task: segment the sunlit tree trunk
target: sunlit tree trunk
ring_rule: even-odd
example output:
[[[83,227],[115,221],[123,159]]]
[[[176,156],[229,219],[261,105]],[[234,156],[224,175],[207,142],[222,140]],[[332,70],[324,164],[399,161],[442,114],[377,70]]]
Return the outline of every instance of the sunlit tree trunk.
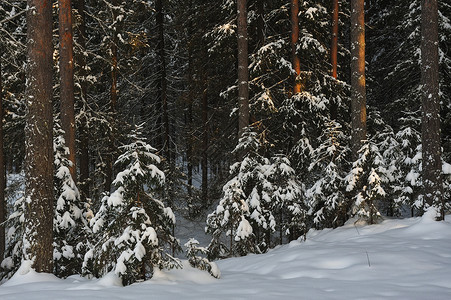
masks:
[[[25,138],[26,144],[25,171],[25,190],[26,204],[24,230],[24,259],[32,261],[32,267],[38,272],[46,272],[51,273],[53,269],[53,174],[53,145],[52,136],[53,130],[52,107],[52,0],[28,0],[27,24],[28,54],[27,68],[26,103],[27,110],[26,115]]]
[[[76,165],[75,134],[75,121],[74,98],[74,78],[73,45],[72,20],[71,0],[58,0],[59,14],[59,20],[60,72],[60,96],[61,118],[62,128],[64,132],[65,145],[69,148],[69,154],[68,158],[72,164],[69,169],[73,179],[76,183]]]
[[[339,10],[339,1],[337,0],[332,0],[332,10],[333,8],[332,15],[332,27],[331,48],[331,59],[332,71],[332,75],[336,80],[337,76],[337,63],[338,41],[338,24],[339,18],[338,20]]]
[[[300,69],[300,59],[297,54],[296,47],[299,37],[299,16],[298,18],[299,10],[299,0],[291,0],[291,47],[292,65],[295,72],[293,83],[293,94],[297,94],[297,93],[301,92],[301,83],[299,79]]]
[[[238,15],[237,20],[238,42],[238,96],[239,118],[239,127],[238,136],[240,137],[245,129],[249,124],[249,92],[248,81],[249,77],[248,64],[248,46],[247,23],[247,0],[237,0],[237,11]]]
[[[438,207],[440,212],[440,219],[444,219],[443,186],[441,175],[441,165],[440,124],[439,74],[438,43],[438,13],[437,0],[422,0],[421,29],[421,69],[422,99],[422,150],[424,194],[426,203]]]
[[[351,94],[351,123],[352,131],[351,138],[352,150],[354,161],[358,156],[358,151],[361,147],[366,139],[366,93],[365,70],[365,40],[364,7],[364,0],[351,0]]]

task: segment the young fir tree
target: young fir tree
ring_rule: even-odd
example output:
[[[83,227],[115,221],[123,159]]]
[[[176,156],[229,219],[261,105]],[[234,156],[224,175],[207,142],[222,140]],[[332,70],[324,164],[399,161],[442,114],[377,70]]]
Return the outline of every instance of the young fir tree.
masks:
[[[279,231],[279,243],[282,244],[284,235],[288,236],[288,240],[293,240],[306,234],[307,228],[307,207],[303,193],[305,189],[301,183],[297,180],[295,172],[291,165],[290,161],[285,155],[282,154],[271,157],[268,165],[263,166],[264,172],[263,174],[267,179],[264,186],[270,199],[269,204],[269,208],[275,217],[276,227]]]
[[[255,173],[260,171],[261,163],[263,158],[258,154],[259,144],[257,134],[247,127],[239,141],[233,153],[245,153],[241,161],[237,162],[230,167],[230,174],[234,176],[223,186],[223,195],[218,204],[214,212],[208,215],[207,220],[206,232],[212,234],[213,238],[208,248],[209,248],[212,257],[224,255],[223,251],[225,247],[221,240],[221,236],[223,233],[230,238],[230,243],[227,255],[244,255],[251,253],[259,252],[255,239],[257,234],[251,225],[251,221],[254,226],[260,225],[266,229],[275,227],[266,218],[264,209],[260,206],[261,202],[261,196],[256,189]]]
[[[347,218],[348,203],[345,191],[345,179],[350,149],[346,145],[349,143],[348,138],[342,130],[342,126],[334,120],[327,124],[326,129],[320,137],[320,145],[314,149],[312,157],[312,162],[309,167],[309,171],[315,179],[314,184],[305,192],[308,200],[309,213],[313,218],[313,223],[316,228],[335,227],[343,225]]]
[[[57,276],[64,277],[74,274],[81,274],[81,268],[83,260],[87,247],[87,238],[90,234],[90,230],[88,224],[87,217],[93,214],[86,205],[81,202],[79,192],[70,172],[71,161],[67,158],[69,149],[65,146],[65,142],[62,131],[59,127],[59,123],[55,122],[56,128],[54,131],[54,153],[55,183],[55,194],[56,198],[54,220],[54,250],[53,254],[54,260],[54,272]]]
[[[91,265],[93,270],[84,270],[92,273],[96,276],[101,276],[112,271],[121,278],[124,284],[128,284],[151,277],[155,268],[166,268],[181,267],[180,262],[168,253],[169,249],[179,244],[172,234],[172,227],[176,220],[172,210],[155,197],[155,191],[164,184],[165,174],[155,165],[160,162],[160,158],[154,153],[155,149],[148,145],[142,135],[141,126],[137,126],[129,136],[130,143],[119,148],[124,151],[114,164],[121,168],[114,181],[115,191],[110,195],[105,195],[101,201],[101,207],[94,217],[90,222],[94,233],[95,246],[86,255],[84,264],[88,269]]]
[[[352,216],[356,216],[361,220],[368,222],[370,224],[374,224],[378,222],[381,217],[378,207],[380,202],[386,193],[382,187],[382,183],[381,174],[383,174],[383,159],[377,146],[371,141],[366,141],[358,153],[358,159],[353,162],[352,169],[346,177],[345,179],[347,183],[346,190],[352,197],[352,202],[350,214]]]
[[[25,216],[25,198],[20,196],[14,203],[13,210],[6,222],[6,228],[7,228],[5,237],[6,241],[5,255],[0,264],[0,280],[11,278],[21,265],[23,249],[23,240]]]
[[[204,256],[207,256],[209,252],[208,248],[200,247],[198,241],[192,238],[190,238],[188,242],[183,245],[187,248],[186,251],[186,255],[191,266],[195,268],[209,272],[212,276],[216,278],[220,278],[220,271],[215,262],[211,262]]]

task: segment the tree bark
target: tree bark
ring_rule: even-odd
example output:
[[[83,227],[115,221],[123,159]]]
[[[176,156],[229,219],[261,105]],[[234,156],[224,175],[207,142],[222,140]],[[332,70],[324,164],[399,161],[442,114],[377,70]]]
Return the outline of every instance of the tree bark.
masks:
[[[59,32],[60,54],[60,96],[61,118],[62,128],[64,132],[65,145],[69,150],[68,158],[72,164],[69,168],[72,178],[76,183],[76,161],[75,138],[75,125],[74,94],[74,80],[73,45],[72,20],[71,0],[58,0],[59,14]]]
[[[434,205],[439,209],[440,215],[439,219],[444,219],[443,186],[441,172],[442,165],[441,158],[440,131],[440,110],[439,87],[438,30],[438,13],[437,0],[422,0],[421,29],[421,64],[422,104],[422,150],[424,194],[425,200],[428,205]]]
[[[299,10],[299,0],[291,0],[291,37],[292,65],[295,72],[293,82],[293,93],[294,95],[301,92],[301,84],[299,79],[300,69],[300,59],[297,54],[296,47],[299,37],[299,16],[298,18]]]
[[[365,40],[364,7],[364,0],[351,0],[351,94],[351,123],[352,130],[351,137],[352,151],[354,161],[358,156],[358,152],[366,139],[366,94],[365,71]]]
[[[80,123],[79,132],[79,166],[82,197],[85,199],[90,197],[89,190],[90,192],[89,183],[89,140],[87,126],[88,121],[85,115],[83,116]],[[87,65],[85,56],[83,53],[86,49],[86,41],[85,8],[85,0],[78,0],[76,3],[78,12],[80,17],[78,42],[81,48],[81,52],[78,59],[79,61],[80,69],[79,73],[82,78],[80,82],[81,88],[81,92],[80,107],[82,107],[87,100],[87,85],[86,76],[87,74],[86,69]]]
[[[5,197],[6,179],[6,174],[4,154],[4,148],[3,125],[3,93],[2,78],[1,55],[3,53],[0,53],[0,260],[3,260],[4,256],[5,246],[6,246],[5,241],[5,227],[4,223],[6,219],[6,201]]]
[[[339,11],[339,1],[337,0],[332,0],[333,11],[332,12],[332,27],[331,48],[331,59],[332,71],[332,75],[336,80],[337,78],[337,63],[338,41],[338,25],[339,17],[338,19]]]
[[[52,106],[52,2],[48,0],[28,0],[27,25],[27,36],[28,40],[27,47],[28,54],[26,96],[26,104],[27,108],[25,132],[26,142],[25,173],[26,178],[25,195],[26,199],[24,243],[24,260],[32,260],[32,267],[38,272],[53,272],[53,266],[53,174],[53,144],[52,137],[53,129]]]
[[[237,12],[238,14],[237,19],[238,45],[238,95],[239,117],[239,125],[238,136],[241,137],[245,128],[249,126],[249,93],[248,80],[249,76],[248,65],[248,46],[247,23],[247,0],[237,0]]]

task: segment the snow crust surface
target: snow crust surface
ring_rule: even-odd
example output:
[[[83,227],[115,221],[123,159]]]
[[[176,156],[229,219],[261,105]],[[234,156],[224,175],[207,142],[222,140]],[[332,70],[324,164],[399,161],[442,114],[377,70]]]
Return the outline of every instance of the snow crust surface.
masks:
[[[385,220],[381,224],[368,226],[355,225],[352,221],[340,228],[308,232],[306,241],[294,241],[287,245],[279,246],[265,254],[227,259],[216,262],[221,272],[221,279],[215,279],[205,272],[191,268],[185,260],[183,269],[167,271],[157,271],[151,280],[122,288],[118,275],[109,272],[104,278],[91,280],[77,276],[72,276],[64,280],[59,279],[52,275],[36,273],[27,266],[23,266],[10,280],[0,285],[0,299],[82,299],[86,297],[97,299],[196,299],[394,299],[451,299],[451,215],[443,222],[432,221],[433,215],[426,213],[424,217],[399,220]]]

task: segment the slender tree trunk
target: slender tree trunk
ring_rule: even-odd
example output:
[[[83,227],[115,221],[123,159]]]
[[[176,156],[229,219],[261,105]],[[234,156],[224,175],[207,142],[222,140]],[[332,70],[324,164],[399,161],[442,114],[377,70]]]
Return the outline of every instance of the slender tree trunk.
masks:
[[[442,164],[441,159],[440,130],[440,110],[439,87],[438,30],[438,13],[437,0],[422,0],[421,31],[421,73],[422,95],[422,144],[424,195],[427,204],[436,206],[439,209],[441,221],[444,217],[443,188],[441,173]]]
[[[4,154],[4,148],[3,125],[3,94],[2,77],[1,56],[0,52],[0,260],[3,260],[4,256],[5,246],[5,227],[4,223],[6,219],[6,201],[5,197],[6,179],[6,174]]]
[[[208,128],[208,93],[207,95],[208,85],[206,77],[204,80],[204,88],[202,98],[202,115],[203,133],[202,140],[203,140],[201,165],[202,171],[202,200],[204,205],[209,205],[208,196],[208,147],[209,143]]]
[[[28,52],[26,99],[27,108],[25,132],[26,147],[25,168],[26,181],[25,192],[26,202],[24,244],[24,259],[32,261],[32,267],[38,272],[46,272],[51,273],[53,269],[53,174],[53,145],[52,136],[53,130],[52,107],[52,1],[46,0],[28,0],[27,24]]]
[[[293,94],[297,94],[297,93],[301,92],[301,84],[299,79],[300,69],[300,60],[297,54],[296,47],[299,37],[299,16],[298,18],[299,10],[299,0],[291,0],[291,42],[292,60],[292,64],[295,74],[293,81]]]
[[[191,215],[193,213],[192,208],[192,195],[193,162],[193,139],[192,135],[193,123],[193,111],[194,91],[193,68],[193,37],[192,22],[190,17],[188,24],[188,89],[187,110],[186,123],[187,127],[186,138],[187,172],[187,181],[188,203],[189,214]],[[189,6],[190,16],[193,10],[192,0],[189,0]]]
[[[365,71],[365,38],[364,15],[364,0],[351,0],[351,88],[352,92],[351,97],[351,120],[352,132],[351,140],[353,157],[354,161],[358,156],[358,152],[366,139],[366,94]]]
[[[167,96],[167,85],[166,62],[166,57],[164,35],[164,18],[163,5],[162,0],[156,0],[156,20],[158,31],[158,51],[160,59],[159,75],[158,84],[159,96],[161,100],[163,113],[163,151],[164,155],[170,164],[171,159],[170,150],[169,120]]]
[[[113,10],[113,20],[114,26],[111,47],[111,81],[110,100],[111,110],[114,118],[117,111],[118,91],[117,85],[118,79],[118,48],[117,46],[119,41],[118,38],[119,27],[117,16],[118,18],[118,13],[116,8],[118,5],[118,0],[112,0]],[[113,171],[113,154],[115,147],[115,135],[116,127],[114,119],[111,125],[111,134],[110,147],[105,160],[106,169],[105,170],[105,190],[110,191],[112,183]]]
[[[74,80],[73,45],[72,20],[71,0],[58,0],[59,14],[59,32],[60,54],[60,96],[61,118],[62,128],[64,131],[65,144],[69,150],[69,154],[68,158],[72,164],[69,168],[71,175],[76,183],[76,167],[75,134],[75,121],[74,98]]]
[[[257,11],[257,39],[258,43],[257,44],[257,48],[261,47],[264,45],[265,41],[265,32],[264,13],[264,1],[262,0],[258,0],[256,1]]]
[[[338,19],[339,13],[339,1],[337,0],[332,0],[333,11],[332,12],[332,27],[331,48],[331,59],[332,71],[332,75],[336,80],[337,78],[337,63],[338,41],[338,25],[339,17]]]
[[[89,183],[89,140],[87,126],[88,121],[85,115],[83,116],[80,123],[79,134],[79,163],[80,177],[82,197],[86,199],[90,197],[89,190],[90,192]],[[86,58],[83,52],[86,50],[86,41],[85,8],[85,0],[77,0],[77,9],[80,16],[79,33],[78,41],[81,48],[81,52],[79,56],[79,61],[80,69],[79,73],[82,78],[80,82],[81,88],[81,92],[80,107],[82,107],[87,100],[87,87],[86,74],[87,76],[86,67],[87,67]]]
[[[337,68],[338,62],[337,58],[338,52],[338,39],[339,7],[339,0],[332,0],[332,24],[331,47],[331,55],[332,77],[337,79]],[[334,100],[330,105],[330,115],[332,120],[336,120],[338,112],[338,105]]]
[[[238,95],[239,117],[239,128],[238,135],[240,138],[245,129],[249,124],[249,93],[248,80],[249,76],[248,65],[248,46],[247,23],[247,0],[237,0],[237,11],[238,15],[237,20],[238,42]]]

